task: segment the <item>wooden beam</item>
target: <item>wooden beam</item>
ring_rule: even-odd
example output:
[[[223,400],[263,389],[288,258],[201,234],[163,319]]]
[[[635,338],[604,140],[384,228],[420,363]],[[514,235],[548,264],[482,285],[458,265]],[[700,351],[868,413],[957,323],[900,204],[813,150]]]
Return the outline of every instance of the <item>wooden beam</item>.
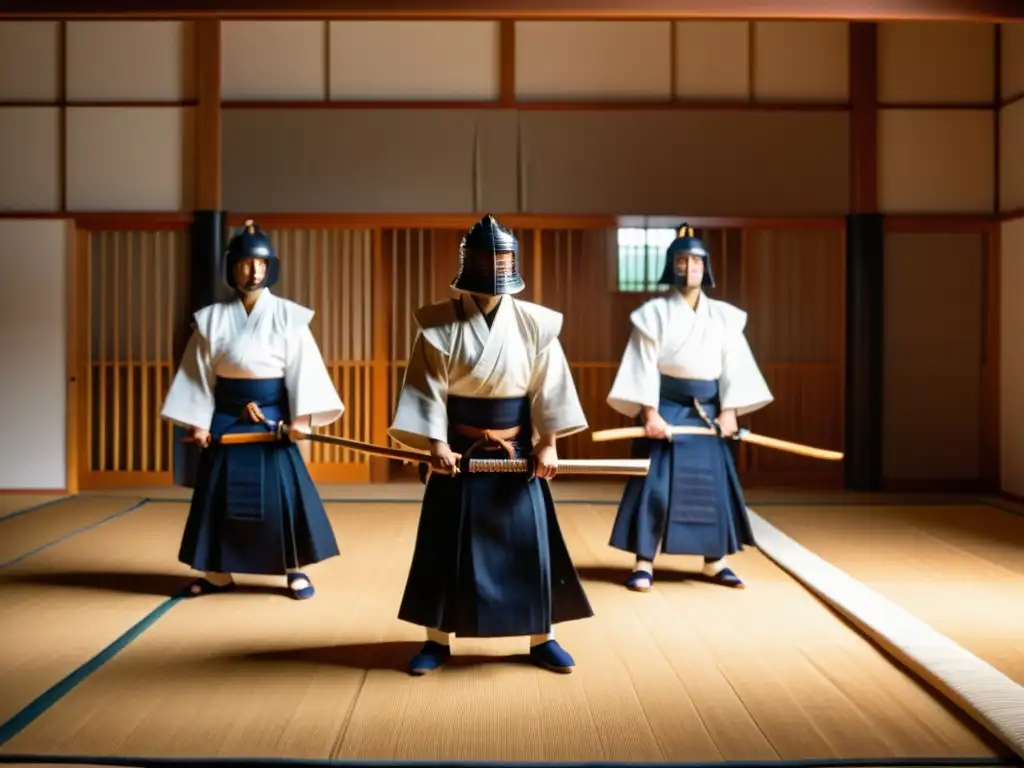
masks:
[[[870,22],[854,22],[849,29],[850,64],[849,69],[849,95],[851,103],[850,144],[850,204],[852,213],[875,213],[878,209],[877,179],[878,175],[878,152],[877,143],[878,104],[877,25]]]
[[[88,4],[73,0],[0,0],[0,17],[40,17],[57,16],[68,19],[104,17],[138,17],[179,18],[211,17],[232,18],[310,17],[323,18],[511,18],[530,19],[583,18],[598,19],[681,18],[803,19],[1012,21],[1024,18],[1024,5],[1017,0],[433,0],[427,8],[421,0],[101,0]]]
[[[221,25],[218,19],[200,19],[194,22],[195,81],[196,103],[194,121],[195,143],[194,208],[201,211],[220,211],[222,195],[221,128]]]

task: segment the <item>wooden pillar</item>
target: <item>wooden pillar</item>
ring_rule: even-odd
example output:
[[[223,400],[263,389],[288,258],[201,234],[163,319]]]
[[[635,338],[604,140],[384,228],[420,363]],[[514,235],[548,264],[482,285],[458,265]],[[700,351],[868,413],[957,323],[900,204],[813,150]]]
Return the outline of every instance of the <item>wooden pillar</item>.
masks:
[[[371,316],[373,345],[370,406],[372,410],[371,419],[371,441],[378,445],[389,445],[388,433],[393,407],[390,378],[393,355],[391,348],[391,326],[394,309],[391,305],[391,289],[392,285],[391,262],[383,252],[383,231],[379,228],[373,231],[372,250],[373,287]],[[383,458],[370,458],[370,483],[384,483],[390,480],[391,461]]]
[[[216,19],[200,19],[193,22],[196,106],[194,116],[193,218],[190,231],[188,304],[189,308],[188,323],[176,336],[176,358],[180,358],[189,335],[192,312],[226,297],[227,289],[222,280],[222,259],[226,213],[221,210],[221,70],[220,21]],[[174,475],[176,484],[192,488],[199,451],[194,447],[180,442],[185,432],[176,428]]]
[[[882,484],[882,466],[884,274],[884,218],[878,211],[877,174],[877,118],[877,27],[876,23],[854,22],[850,24],[850,89],[851,111],[850,140],[850,214],[847,218],[846,243],[846,338],[845,361],[845,483],[847,490],[879,491]]]

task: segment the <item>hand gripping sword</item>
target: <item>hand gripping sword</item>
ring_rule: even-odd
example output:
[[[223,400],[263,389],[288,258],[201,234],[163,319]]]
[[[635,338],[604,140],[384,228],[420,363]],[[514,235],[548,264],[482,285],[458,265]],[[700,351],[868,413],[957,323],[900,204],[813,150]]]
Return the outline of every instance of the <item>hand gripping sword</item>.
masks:
[[[591,475],[644,476],[649,472],[650,460],[624,459],[613,460],[558,460],[556,471],[560,474]],[[303,432],[296,438],[334,445],[378,457],[430,465],[431,457],[429,453],[415,450],[393,448],[340,437],[312,432]],[[250,403],[246,408],[247,413],[254,423],[262,424],[268,431],[252,433],[229,433],[220,437],[218,442],[223,445],[233,445],[272,442],[287,439],[289,428],[285,422],[267,419],[255,403]],[[467,464],[469,473],[489,473],[532,474],[534,470],[533,460],[526,458],[504,459],[470,459]],[[449,474],[456,474],[461,470],[456,466]],[[431,467],[430,472],[442,472]]]

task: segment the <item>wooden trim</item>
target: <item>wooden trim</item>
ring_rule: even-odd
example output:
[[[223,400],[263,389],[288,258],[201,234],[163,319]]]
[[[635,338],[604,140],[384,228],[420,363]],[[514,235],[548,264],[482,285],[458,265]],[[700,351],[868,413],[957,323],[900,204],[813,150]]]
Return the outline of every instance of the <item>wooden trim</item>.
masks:
[[[62,21],[58,23],[57,63],[58,98],[61,106],[58,110],[58,172],[59,194],[59,211],[67,211],[67,110],[64,105],[67,97],[67,66],[66,57],[67,21]]]
[[[1001,114],[1000,97],[1002,86],[1001,62],[1002,58],[1002,29],[1000,25],[995,25],[993,50],[994,62],[993,95],[994,101],[993,130],[994,138],[993,147],[994,151],[993,164],[993,210],[998,213],[1001,209],[1001,177],[1000,168],[1001,164],[1000,151],[1001,140],[1000,121]]]
[[[961,494],[978,494],[991,493],[997,490],[983,479],[925,479],[911,478],[909,479],[887,479],[883,480],[881,492],[910,493]]]
[[[76,495],[77,492],[71,492],[64,488],[4,488],[0,490],[0,496],[9,495],[46,495],[69,496]],[[13,514],[17,514],[22,511],[19,510]]]
[[[516,101],[516,44],[515,21],[510,19],[500,20],[499,29],[499,103],[506,106],[514,105]]]
[[[1024,99],[1024,91],[1023,91],[1015,95],[1001,99],[1000,104],[1000,108],[1004,108]],[[1000,64],[1000,68],[996,71],[1001,72],[1001,61]]]
[[[1019,495],[1000,489],[999,496],[1004,499],[1015,504],[1024,505],[1024,496]]]
[[[182,212],[30,212],[0,212],[0,219],[73,219],[78,228],[93,231],[126,231],[164,231],[186,229],[192,221],[192,213]]]
[[[887,215],[885,219],[885,226],[886,232],[938,232],[961,233],[965,232],[988,233],[997,228],[1000,220],[998,216],[988,215],[948,215],[936,214],[931,215],[901,216],[897,215],[891,216]]]
[[[1000,487],[1001,422],[1000,417],[1000,377],[1001,355],[1000,247],[1001,233],[998,226],[991,229],[986,237],[983,264],[983,339],[981,383],[980,454],[980,473],[983,480],[996,488]]]
[[[506,101],[503,96],[496,100],[456,101],[421,100],[338,100],[334,101],[314,100],[293,101],[285,100],[235,100],[222,102],[221,109],[258,109],[263,110],[332,109],[358,110],[363,109],[392,110],[428,109],[445,110],[504,110],[513,109],[523,111],[744,111],[767,112],[848,112],[851,106],[845,102],[789,101],[770,101],[704,100],[682,99],[599,101],[581,100],[561,101],[514,100]]]
[[[1024,208],[1018,208],[1000,214],[998,218],[1001,222],[1013,221],[1024,217]]]
[[[140,471],[136,472],[122,471],[90,471],[81,477],[81,487],[83,491],[156,487],[166,487],[174,485],[173,471],[162,472],[158,471]]]
[[[1016,0],[977,0],[973,2],[944,0],[891,0],[866,3],[859,0],[639,0],[435,0],[427,7],[419,0],[347,0],[343,5],[335,0],[113,0],[85,4],[71,0],[35,0],[18,11],[8,11],[0,17],[21,18],[44,18],[55,16],[70,18],[198,18],[216,16],[224,18],[365,18],[369,19],[408,18],[474,19],[515,18],[547,20],[589,18],[600,19],[713,18],[772,19],[907,20],[1014,21],[1024,18],[1024,10]]]
[[[392,407],[390,396],[391,332],[394,309],[391,304],[392,268],[391,259],[384,256],[383,249],[383,233],[380,227],[373,229],[372,240],[372,290],[373,366],[371,372],[371,441],[379,445],[389,445],[388,431]],[[371,483],[386,483],[390,480],[391,460],[380,458],[370,458],[369,478]]]
[[[875,213],[878,208],[878,112],[877,91],[878,75],[877,52],[877,24],[857,22],[849,26],[849,92],[852,104],[850,132],[850,206],[853,213]]]
[[[88,295],[82,288],[86,281],[80,250],[89,235],[79,232],[74,221],[69,220],[66,225],[65,261],[66,361],[66,403],[65,436],[66,450],[66,491],[72,494],[78,493],[81,455],[80,442],[84,434],[80,427],[83,388],[80,384],[83,368],[82,364],[84,353],[81,343],[83,331],[87,332],[87,326],[83,321],[88,305],[83,306],[82,301],[88,301]]]
[[[218,19],[204,19],[195,22],[195,70],[197,106],[194,122],[195,139],[194,166],[194,204],[197,210],[216,211],[221,209],[222,189],[221,135],[221,25]]]
[[[748,41],[747,39],[748,57],[748,92],[747,101],[748,105],[752,105],[756,104],[756,54],[757,50],[756,43],[756,20],[748,20],[747,25]]]
[[[959,110],[990,111],[999,107],[998,102],[889,102],[881,103],[878,104],[878,110]]]
[[[294,228],[299,229],[451,229],[466,230],[481,217],[479,213],[454,214],[300,214],[252,213],[229,213],[228,226],[238,227],[248,219],[257,220],[264,229]],[[554,216],[495,213],[505,226],[512,228],[571,229],[614,228],[618,225],[615,216]]]

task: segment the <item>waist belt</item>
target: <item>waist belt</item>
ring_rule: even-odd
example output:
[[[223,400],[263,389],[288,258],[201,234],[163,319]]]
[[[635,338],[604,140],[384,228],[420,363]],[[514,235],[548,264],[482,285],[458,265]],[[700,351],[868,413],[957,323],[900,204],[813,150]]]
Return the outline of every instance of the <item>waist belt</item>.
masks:
[[[516,452],[514,446],[509,442],[515,439],[520,433],[522,428],[518,425],[502,429],[487,429],[460,424],[453,424],[453,428],[455,432],[465,437],[477,440],[467,453],[471,453],[474,449],[490,444],[499,446],[507,452],[510,458],[516,458]]]

